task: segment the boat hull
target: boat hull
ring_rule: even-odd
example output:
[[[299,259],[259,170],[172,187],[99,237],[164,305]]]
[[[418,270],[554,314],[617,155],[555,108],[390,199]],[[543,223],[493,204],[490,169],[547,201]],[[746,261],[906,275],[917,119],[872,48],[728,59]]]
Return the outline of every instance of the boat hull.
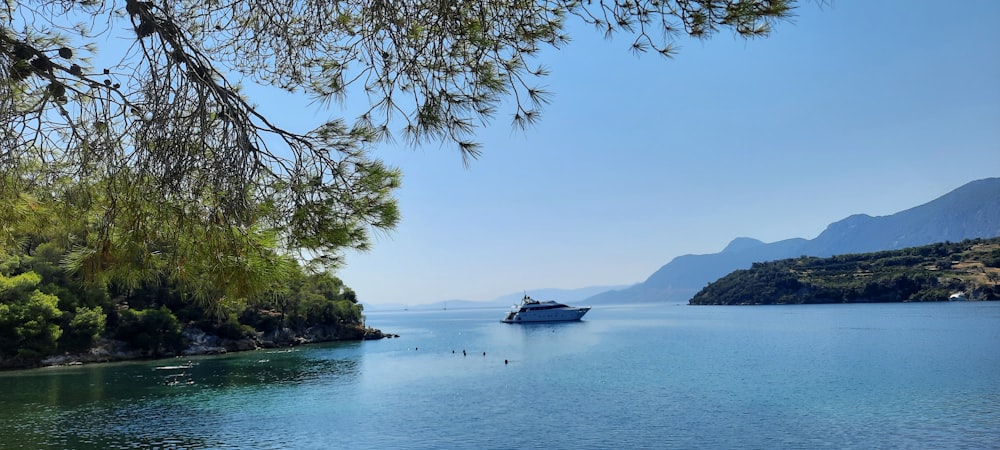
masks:
[[[507,323],[553,322],[578,321],[591,309],[590,308],[571,308],[555,310],[532,311],[524,312],[512,312],[500,322]]]

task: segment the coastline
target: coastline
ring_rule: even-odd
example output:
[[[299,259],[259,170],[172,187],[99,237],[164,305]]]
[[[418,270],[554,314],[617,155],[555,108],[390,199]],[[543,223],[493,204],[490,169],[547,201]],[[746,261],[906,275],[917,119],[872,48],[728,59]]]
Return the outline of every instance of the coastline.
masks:
[[[375,340],[400,337],[396,334],[386,333],[376,328],[359,326],[349,327],[315,326],[306,329],[304,333],[293,333],[290,329],[278,330],[267,333],[259,332],[255,335],[239,339],[228,339],[206,333],[198,328],[186,327],[182,332],[185,344],[183,350],[178,352],[137,350],[130,347],[125,341],[103,338],[98,340],[94,346],[83,352],[71,354],[53,355],[35,361],[0,360],[0,372],[26,370],[48,367],[69,366],[137,360],[146,360],[169,359],[187,356],[214,355],[276,348],[295,347],[300,345],[329,342]]]

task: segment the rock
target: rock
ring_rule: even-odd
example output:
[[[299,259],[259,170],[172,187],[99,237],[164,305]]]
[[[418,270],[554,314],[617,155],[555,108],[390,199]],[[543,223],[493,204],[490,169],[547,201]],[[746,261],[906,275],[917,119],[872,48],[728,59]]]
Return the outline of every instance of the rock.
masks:
[[[219,337],[205,333],[203,330],[195,327],[185,327],[182,332],[182,337],[186,340],[187,344],[186,348],[180,353],[185,356],[223,354],[227,352],[226,348]]]
[[[369,327],[365,329],[362,339],[365,340],[375,340],[382,339],[388,337],[392,337],[392,335],[388,335],[384,334],[381,330]]]
[[[248,338],[243,339],[235,340],[228,340],[224,343],[227,351],[246,351],[259,349],[255,340]]]
[[[146,358],[150,356],[145,352],[132,349],[123,341],[102,338],[98,340],[92,348],[85,352],[77,354],[72,354],[56,355],[45,358],[41,361],[41,365],[45,366],[62,365],[78,365],[86,363],[105,362],[140,359]]]

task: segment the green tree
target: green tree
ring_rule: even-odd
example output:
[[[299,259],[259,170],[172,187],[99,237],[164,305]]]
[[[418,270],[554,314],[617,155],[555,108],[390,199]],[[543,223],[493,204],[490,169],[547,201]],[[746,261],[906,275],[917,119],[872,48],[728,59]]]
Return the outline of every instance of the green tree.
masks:
[[[116,337],[126,341],[138,349],[146,351],[155,356],[170,355],[181,349],[182,341],[181,328],[175,316],[166,306],[154,309],[138,310],[122,310]]]
[[[99,307],[79,307],[75,311],[68,323],[66,331],[62,336],[60,340],[60,346],[68,350],[80,350],[89,348],[94,341],[104,333],[107,320],[107,316],[103,310]]]
[[[346,287],[340,279],[327,273],[318,273],[305,276],[297,283],[293,287],[284,300],[284,307],[288,314],[288,323],[291,327],[299,330],[316,325],[328,325],[337,327],[357,325],[362,324],[362,306],[356,303],[356,297],[353,291]]]
[[[31,272],[10,277],[0,274],[0,356],[15,357],[25,359],[34,359],[51,354],[55,351],[57,343],[62,331],[56,321],[62,313],[57,307],[59,299],[52,295],[44,293],[36,289],[41,280],[40,275]]]
[[[481,152],[471,135],[508,103],[512,122],[519,127],[535,122],[549,95],[537,85],[548,70],[534,59],[542,48],[567,44],[569,23],[582,22],[607,35],[629,34],[634,51],[673,55],[675,38],[684,34],[704,39],[723,29],[747,37],[768,35],[774,22],[790,15],[795,0],[622,0],[594,1],[558,0],[465,2],[450,0],[289,2],[216,0],[97,1],[9,0],[0,11],[0,124],[0,206],[0,224],[7,225],[34,213],[20,192],[45,192],[38,197],[68,196],[51,186],[69,178],[82,182],[74,200],[102,204],[76,219],[86,224],[84,247],[74,260],[78,267],[99,271],[126,264],[145,269],[185,271],[189,253],[196,260],[215,256],[234,257],[220,266],[217,279],[254,264],[248,256],[264,238],[317,264],[336,266],[343,247],[367,248],[370,229],[390,229],[400,219],[392,193],[399,185],[399,172],[368,155],[369,143],[390,138],[397,127],[409,142],[452,141],[466,159]],[[234,79],[274,86],[327,101],[366,95],[371,106],[355,120],[332,120],[306,132],[282,129],[259,113]],[[92,65],[99,44],[118,39],[130,44],[105,66]],[[152,242],[177,246],[175,264],[161,264]],[[189,236],[201,229],[200,242],[188,243],[171,234],[172,229]]]

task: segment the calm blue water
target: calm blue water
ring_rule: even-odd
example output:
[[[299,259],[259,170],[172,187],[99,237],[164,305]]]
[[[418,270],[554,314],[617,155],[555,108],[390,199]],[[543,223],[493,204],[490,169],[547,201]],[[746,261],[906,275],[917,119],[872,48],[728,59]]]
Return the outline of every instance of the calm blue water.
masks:
[[[158,366],[185,362],[178,360],[55,368],[0,374],[0,448],[769,448],[1000,448],[1000,303],[964,303],[742,307],[646,306],[609,306],[594,308],[581,323],[525,325],[500,324],[503,309],[368,313],[368,324],[401,335],[399,339],[326,345],[191,359],[197,365],[185,371],[153,370]],[[165,385],[173,373],[182,384]]]

